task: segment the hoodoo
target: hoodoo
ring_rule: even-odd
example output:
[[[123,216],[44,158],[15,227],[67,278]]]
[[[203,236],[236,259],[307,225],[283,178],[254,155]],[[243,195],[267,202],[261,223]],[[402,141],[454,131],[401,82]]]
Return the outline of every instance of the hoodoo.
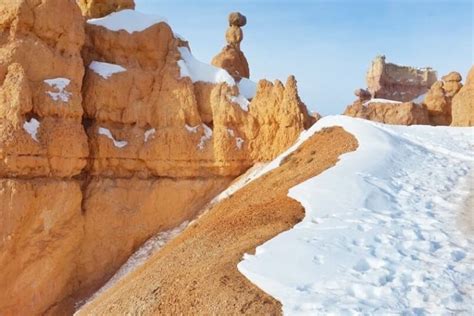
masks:
[[[134,1],[79,1],[86,18],[105,16],[85,20],[76,0],[20,0],[0,2],[0,285],[0,315],[18,315],[50,313],[69,314],[78,300],[85,298],[107,281],[137,248],[156,233],[173,228],[194,217],[215,195],[256,162],[271,160],[293,143],[298,135],[314,121],[299,98],[294,77],[290,77],[287,83],[262,81],[257,84],[248,79],[248,70],[233,71],[234,78],[226,70],[203,63],[194,58],[187,43],[176,36],[170,26],[160,17],[143,14],[130,9]],[[230,51],[240,54],[241,26],[245,25],[245,16],[232,13],[228,35]]]
[[[249,78],[250,76],[249,66],[246,58],[244,54],[241,50],[240,45],[243,39],[243,32],[241,28],[246,25],[247,21],[245,16],[238,12],[234,12],[229,15],[229,27],[226,33],[226,38],[227,44],[218,55],[213,58],[212,65],[225,69],[237,80],[242,77],[245,78]]]

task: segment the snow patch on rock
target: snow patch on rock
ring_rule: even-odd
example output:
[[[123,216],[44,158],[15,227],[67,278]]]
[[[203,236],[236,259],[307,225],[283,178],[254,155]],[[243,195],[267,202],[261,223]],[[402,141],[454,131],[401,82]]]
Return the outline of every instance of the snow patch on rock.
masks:
[[[387,103],[396,104],[400,104],[403,102],[393,100],[378,98],[374,98],[365,102],[364,105],[367,105],[373,103]]]
[[[211,128],[209,128],[206,124],[202,124],[202,127],[204,131],[204,135],[202,136],[198,145],[197,144],[197,148],[200,150],[203,150],[206,142],[211,139],[213,133]]]
[[[54,79],[50,79],[44,80],[45,83],[57,91],[47,91],[46,93],[55,101],[57,101],[68,102],[70,97],[73,94],[67,91],[66,92],[66,87],[70,84],[70,80],[66,78],[52,78]]]
[[[156,132],[156,129],[155,128],[151,128],[151,129],[146,130],[144,134],[144,142],[146,143],[150,137],[154,136]]]
[[[38,128],[40,127],[40,123],[37,119],[33,118],[32,117],[29,121],[25,121],[24,125],[23,123],[23,128],[31,137],[31,138],[37,142],[38,142],[37,136]]]
[[[126,68],[116,64],[107,63],[105,62],[94,61],[89,65],[89,69],[93,70],[96,74],[100,75],[103,79],[107,79],[113,75],[114,74],[127,71],[126,70]]]
[[[115,147],[120,148],[127,146],[128,142],[126,141],[117,141],[113,136],[110,130],[106,128],[100,127],[98,130],[98,134],[101,135],[103,135],[112,140]]]
[[[217,84],[226,82],[229,86],[234,86],[235,82],[232,76],[225,70],[202,62],[196,59],[190,52],[189,48],[185,47],[178,47],[182,59],[177,62],[180,68],[180,73],[181,77],[187,77],[191,78],[192,82],[205,82]]]

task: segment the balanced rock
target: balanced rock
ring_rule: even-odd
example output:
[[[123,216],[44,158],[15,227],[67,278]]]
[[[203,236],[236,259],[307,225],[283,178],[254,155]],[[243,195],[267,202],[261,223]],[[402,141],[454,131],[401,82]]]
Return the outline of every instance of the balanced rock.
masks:
[[[452,101],[452,119],[451,126],[474,126],[474,67],[471,67],[466,79],[465,84],[453,98]]]
[[[134,0],[77,0],[78,4],[81,9],[83,15],[87,18],[100,18],[115,12],[126,9],[134,9],[135,5]]]
[[[450,125],[452,120],[452,99],[456,94],[462,88],[462,84],[459,82],[463,79],[460,74],[456,72],[452,72],[447,75],[442,77],[442,80],[435,82],[426,95],[423,101],[424,106],[427,108],[430,120],[430,124],[435,125]]]
[[[249,78],[250,74],[248,62],[244,54],[240,48],[240,44],[243,39],[243,33],[241,27],[245,26],[247,21],[245,16],[237,12],[229,14],[229,27],[226,33],[226,38],[227,44],[218,55],[214,57],[211,63],[215,66],[227,70],[235,79],[244,78]]]
[[[379,98],[399,101],[404,102],[410,101],[426,93],[437,79],[437,73],[430,68],[416,68],[405,66],[401,66],[391,63],[386,63],[385,56],[377,56],[372,63],[366,78],[368,89],[373,98]]]

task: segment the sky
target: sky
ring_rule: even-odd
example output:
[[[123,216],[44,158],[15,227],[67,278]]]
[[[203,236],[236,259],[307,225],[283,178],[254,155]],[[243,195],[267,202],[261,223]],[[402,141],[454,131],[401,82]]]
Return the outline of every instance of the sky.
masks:
[[[225,44],[225,32],[228,26],[227,17],[230,12],[238,11],[247,16],[247,25],[243,28],[244,38],[241,47],[249,62],[252,81],[263,79],[285,81],[290,74],[296,75],[300,96],[310,110],[326,115],[342,113],[346,106],[354,101],[353,90],[366,87],[365,76],[372,59],[377,55],[384,54],[388,62],[419,67],[429,66],[438,71],[438,78],[454,70],[460,72],[464,78],[474,61],[473,19],[474,13],[473,0],[323,0],[195,0],[135,0],[137,11],[164,16],[174,31],[188,40],[194,56],[200,60],[209,63]]]

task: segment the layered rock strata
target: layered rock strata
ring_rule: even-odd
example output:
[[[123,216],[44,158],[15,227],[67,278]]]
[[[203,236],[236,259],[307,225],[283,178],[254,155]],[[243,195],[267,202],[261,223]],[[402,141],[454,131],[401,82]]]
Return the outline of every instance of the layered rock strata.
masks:
[[[269,160],[288,147],[313,120],[298,96],[295,79],[291,76],[286,83],[262,81],[257,85],[245,78],[237,82],[227,71],[204,64],[194,59],[186,42],[176,37],[168,24],[155,17],[145,16],[131,10],[122,10],[101,19],[91,19],[85,24],[79,8],[74,0],[24,0],[0,4],[0,282],[0,315],[53,313],[62,314],[72,311],[74,302],[88,295],[106,281],[138,246],[154,234],[192,218],[204,205],[233,179],[257,161]],[[117,26],[117,21],[126,21],[125,26]]]
[[[368,71],[366,79],[368,90],[373,98],[380,98],[404,102],[408,102],[426,93],[429,89],[437,80],[437,75],[435,71],[430,68],[416,68],[405,66],[401,66],[391,63],[387,63],[384,56],[377,56],[372,62],[371,66]]]

